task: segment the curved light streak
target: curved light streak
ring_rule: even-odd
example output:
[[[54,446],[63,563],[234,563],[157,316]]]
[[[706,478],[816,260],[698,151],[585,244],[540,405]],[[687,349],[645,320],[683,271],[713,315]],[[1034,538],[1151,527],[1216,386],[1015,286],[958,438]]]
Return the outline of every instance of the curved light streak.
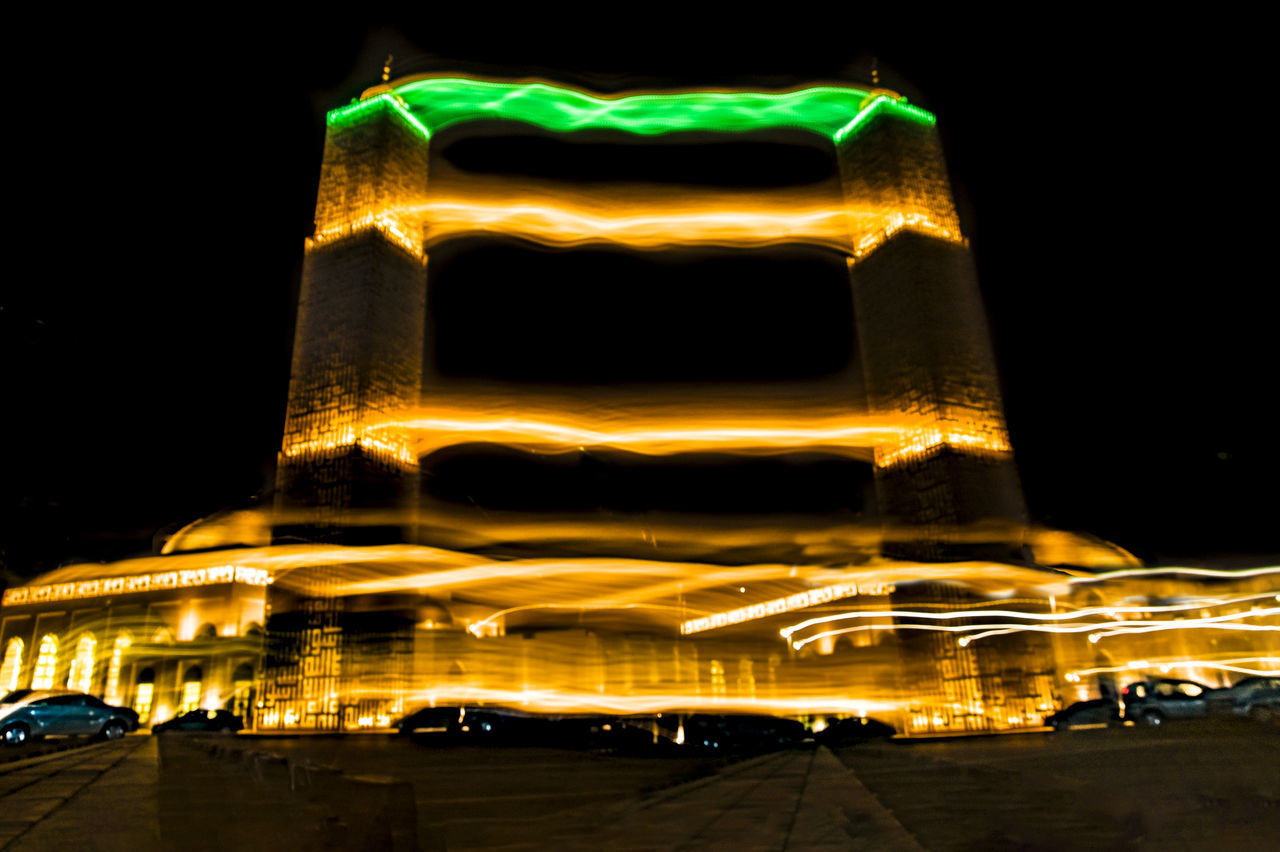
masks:
[[[843,620],[880,617],[906,617],[933,620],[950,620],[964,618],[991,617],[1019,618],[1037,621],[1067,621],[1095,615],[1114,615],[1120,613],[1148,613],[1185,611],[1254,601],[1274,597],[1271,592],[1234,598],[1203,600],[1180,604],[1136,606],[1106,606],[1059,612],[1049,612],[1043,613],[998,609],[933,612],[914,610],[874,610],[846,612],[812,618],[780,630],[780,635],[787,639],[796,632],[811,626]]]

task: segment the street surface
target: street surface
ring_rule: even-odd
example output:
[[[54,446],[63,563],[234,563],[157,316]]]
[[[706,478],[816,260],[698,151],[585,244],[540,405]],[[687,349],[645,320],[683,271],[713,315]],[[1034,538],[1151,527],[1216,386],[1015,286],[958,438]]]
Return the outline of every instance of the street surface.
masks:
[[[1280,835],[1280,727],[1230,722],[1188,721],[1153,730],[1142,728],[1083,730],[1051,734],[1025,734],[914,743],[890,742],[836,750],[838,756],[927,849],[1197,849],[1230,850],[1275,849]]]
[[[623,757],[550,749],[425,745],[383,736],[175,738],[157,750],[156,738],[139,736],[0,766],[0,846],[17,850],[324,849],[363,848],[322,802],[291,792],[289,773],[256,777],[245,762],[211,757],[202,741],[339,767],[348,774],[393,776],[413,785],[405,807],[417,809],[418,844],[422,849],[695,850],[928,849],[932,850],[1073,849],[1273,849],[1280,834],[1280,726],[1189,722],[1156,729],[1121,729],[1009,735],[951,740],[875,742],[835,749],[800,748],[729,764],[700,757]]]

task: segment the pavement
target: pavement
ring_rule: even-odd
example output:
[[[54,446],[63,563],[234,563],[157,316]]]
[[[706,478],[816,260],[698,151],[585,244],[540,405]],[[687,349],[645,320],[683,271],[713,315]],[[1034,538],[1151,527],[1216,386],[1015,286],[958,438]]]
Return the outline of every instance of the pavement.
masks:
[[[155,743],[147,736],[130,736],[118,741],[101,743],[9,764],[0,769],[0,848],[36,852],[42,850],[139,850],[161,849],[155,791],[158,776]]]
[[[198,740],[178,749],[166,744],[163,766],[155,737],[131,736],[120,742],[101,744],[0,769],[0,847],[16,850],[127,850],[131,852],[177,849],[359,849],[368,847],[310,801],[291,792],[289,782],[255,777],[242,765],[218,760],[198,749]],[[540,831],[523,831],[536,817],[517,816],[513,825],[499,808],[468,826],[423,823],[420,847],[456,849],[689,849],[775,850],[920,849],[913,838],[828,749],[812,748],[775,753],[726,766],[714,774],[653,792],[592,802],[546,815]],[[252,745],[252,738],[236,738],[236,746]]]
[[[833,751],[820,747],[789,750],[735,762],[688,757],[630,757],[541,748],[450,747],[387,737],[162,739],[138,736],[0,766],[0,847],[19,850],[414,849],[435,850],[772,850],[914,849],[946,850],[1109,849],[1273,849],[1280,834],[1280,727],[1185,724],[1157,730],[1108,730],[961,739],[956,741],[866,743]]]

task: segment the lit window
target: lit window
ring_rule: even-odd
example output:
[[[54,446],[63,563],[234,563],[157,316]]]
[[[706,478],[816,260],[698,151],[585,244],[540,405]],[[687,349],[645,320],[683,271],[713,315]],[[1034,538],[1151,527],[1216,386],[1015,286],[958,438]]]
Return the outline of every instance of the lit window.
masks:
[[[119,675],[124,651],[131,645],[131,637],[126,633],[121,633],[115,641],[113,652],[109,664],[105,697],[106,703],[119,704],[121,700],[119,689]]]
[[[67,682],[67,688],[87,693],[91,690],[93,673],[95,665],[96,640],[90,633],[81,637],[77,643],[75,656],[72,661]]]
[[[178,711],[179,715],[199,708],[201,704],[202,692],[202,669],[198,666],[192,666],[187,671],[182,684],[181,704]]]
[[[49,689],[53,687],[57,662],[58,643],[56,635],[45,635],[40,642],[38,657],[34,671],[31,685],[33,689]]]
[[[710,664],[710,671],[711,691],[713,696],[722,696],[726,694],[725,672],[723,664],[718,660],[712,660]]]
[[[0,671],[0,688],[5,692],[10,692],[17,689],[21,673],[24,644],[23,640],[15,637],[8,642]]]
[[[154,685],[151,683],[140,683],[137,687],[133,708],[138,714],[139,718],[139,724],[145,724],[149,721],[152,704]]]

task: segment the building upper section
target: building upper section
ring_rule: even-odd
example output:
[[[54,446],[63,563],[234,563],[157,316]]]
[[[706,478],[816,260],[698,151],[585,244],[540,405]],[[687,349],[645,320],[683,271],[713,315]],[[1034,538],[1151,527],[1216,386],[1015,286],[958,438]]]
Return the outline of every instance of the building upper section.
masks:
[[[558,247],[598,243],[645,249],[706,245],[737,247],[790,243],[820,245],[860,259],[902,228],[953,242],[963,242],[934,128],[936,117],[889,90],[820,84],[786,91],[670,91],[600,95],[541,81],[495,81],[452,76],[417,76],[373,87],[351,104],[327,113],[329,138],[312,248],[372,228],[419,260],[436,241],[472,234],[500,233]],[[426,158],[411,151],[425,146],[444,129],[458,124],[503,121],[557,134],[600,129],[645,137],[682,133],[737,134],[769,130],[799,131],[831,144],[841,162],[839,180],[823,189],[783,187],[749,194],[687,186],[677,193],[658,188],[612,186],[604,195],[589,188],[505,179],[495,188],[481,180],[441,186],[426,177]],[[373,167],[364,152],[382,151],[390,160]],[[875,153],[850,155],[849,150],[864,147]]]

